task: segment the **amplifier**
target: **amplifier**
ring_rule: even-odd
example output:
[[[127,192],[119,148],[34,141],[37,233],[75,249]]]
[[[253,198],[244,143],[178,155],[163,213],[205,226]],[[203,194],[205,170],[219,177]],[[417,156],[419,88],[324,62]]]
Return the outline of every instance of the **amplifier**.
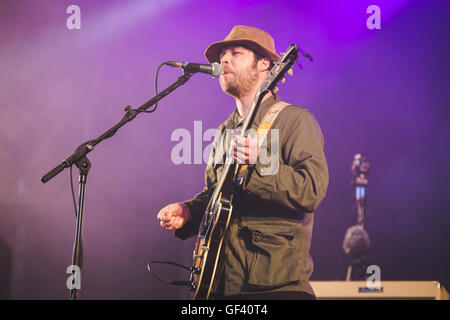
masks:
[[[449,295],[443,286],[438,281],[380,281],[379,287],[372,288],[367,286],[367,281],[309,281],[315,293],[317,299],[398,299],[443,300],[449,300]]]

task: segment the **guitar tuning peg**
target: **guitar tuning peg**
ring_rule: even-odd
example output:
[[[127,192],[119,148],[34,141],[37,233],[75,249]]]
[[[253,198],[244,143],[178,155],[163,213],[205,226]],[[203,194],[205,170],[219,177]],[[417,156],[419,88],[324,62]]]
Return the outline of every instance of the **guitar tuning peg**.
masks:
[[[275,86],[275,87],[272,91],[273,94],[277,94],[279,90],[278,86]]]
[[[281,83],[284,84],[286,82],[286,78],[283,76]]]
[[[293,67],[291,67],[288,71],[287,73],[291,76],[293,76]]]

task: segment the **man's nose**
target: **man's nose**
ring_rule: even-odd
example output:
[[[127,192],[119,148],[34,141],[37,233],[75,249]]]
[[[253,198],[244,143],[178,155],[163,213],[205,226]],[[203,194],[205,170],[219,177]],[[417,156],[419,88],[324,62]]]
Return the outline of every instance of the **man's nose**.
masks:
[[[229,54],[225,54],[221,57],[220,62],[222,65],[227,64],[229,64],[229,60],[230,56]]]

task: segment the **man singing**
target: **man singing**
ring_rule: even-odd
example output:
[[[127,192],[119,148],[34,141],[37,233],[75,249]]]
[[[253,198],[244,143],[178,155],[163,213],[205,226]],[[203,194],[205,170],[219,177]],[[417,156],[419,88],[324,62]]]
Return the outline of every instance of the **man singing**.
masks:
[[[267,144],[267,154],[276,155],[272,160],[276,165],[261,160],[262,148],[254,136],[233,135],[231,156],[226,154],[227,132],[237,129],[247,115],[257,91],[267,76],[272,66],[280,57],[276,52],[273,38],[266,32],[256,28],[245,26],[235,26],[224,40],[212,44],[206,49],[205,56],[210,63],[220,62],[223,70],[220,80],[221,89],[235,99],[236,106],[232,114],[219,127],[213,143],[205,175],[206,187],[191,200],[170,204],[160,210],[157,217],[162,228],[173,230],[178,238],[186,239],[197,234],[202,217],[222,171],[226,158],[230,157],[237,163],[248,163],[243,180],[234,197],[231,220],[226,233],[218,265],[218,270],[212,288],[211,298],[218,299],[315,299],[314,293],[308,281],[313,270],[313,263],[309,253],[313,224],[313,213],[325,196],[328,185],[328,169],[323,149],[324,142],[321,130],[312,113],[303,107],[281,102],[274,92],[266,94],[252,123],[252,129],[257,130],[266,113],[276,105],[282,107],[274,120],[265,141],[271,142],[273,133],[276,129],[278,142]]]

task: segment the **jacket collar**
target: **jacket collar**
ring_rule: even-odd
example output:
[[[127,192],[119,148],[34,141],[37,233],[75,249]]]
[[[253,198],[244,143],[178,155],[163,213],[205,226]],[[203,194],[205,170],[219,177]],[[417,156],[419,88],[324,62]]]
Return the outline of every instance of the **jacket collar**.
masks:
[[[279,97],[275,94],[263,101],[260,105],[258,109],[252,125],[254,127],[260,126],[259,125],[263,118],[265,114],[269,109],[272,105],[279,101]],[[239,113],[237,107],[236,107],[233,112],[227,119],[224,123],[225,128],[229,129],[233,129],[237,127],[239,123]]]

